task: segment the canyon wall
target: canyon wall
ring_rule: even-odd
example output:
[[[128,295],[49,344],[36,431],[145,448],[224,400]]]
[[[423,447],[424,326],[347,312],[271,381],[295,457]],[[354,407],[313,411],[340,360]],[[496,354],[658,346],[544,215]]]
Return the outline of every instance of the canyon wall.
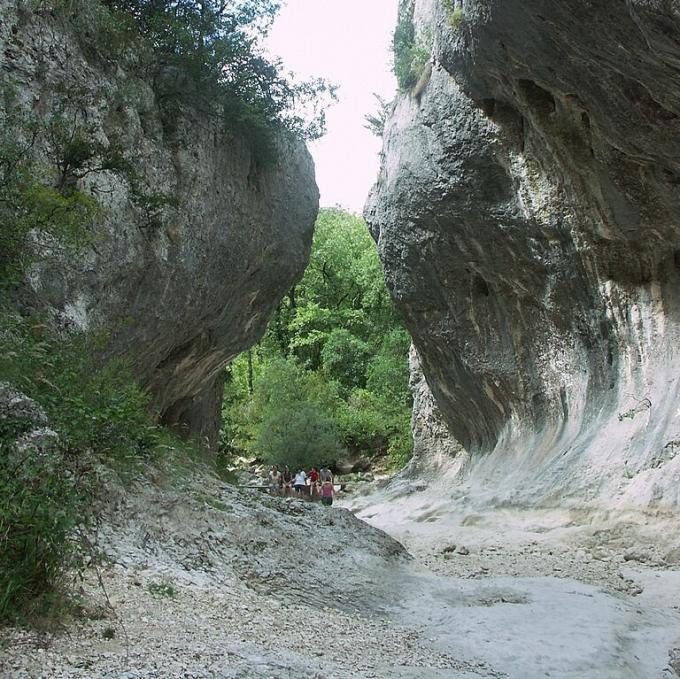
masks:
[[[319,200],[312,160],[303,144],[281,133],[275,140],[277,157],[260,159],[243,133],[236,132],[205,107],[179,104],[170,121],[152,81],[139,69],[132,73],[115,58],[106,58],[106,41],[115,39],[102,27],[99,39],[88,34],[90,17],[80,15],[78,27],[54,11],[27,8],[24,2],[0,0],[0,86],[24,122],[41,131],[32,141],[29,153],[46,172],[68,172],[55,156],[54,129],[73,140],[83,138],[109,160],[92,159],[76,176],[78,191],[97,200],[100,212],[85,246],[75,252],[41,232],[32,234],[37,257],[29,272],[24,305],[44,311],[61,327],[104,331],[103,356],[127,356],[140,382],[151,390],[163,421],[194,437],[213,443],[219,426],[223,370],[227,362],[258,340],[279,300],[302,274],[308,259]],[[124,154],[124,162],[125,172],[117,171],[110,156]],[[180,75],[174,74],[176,87],[182,87]],[[11,112],[4,108],[5,125]]]
[[[680,14],[677,3],[645,0],[590,2],[586,0],[419,0],[401,5],[402,22],[413,6],[416,42],[431,52],[432,73],[415,90],[398,94],[385,130],[382,168],[364,212],[385,264],[387,282],[413,336],[427,383],[451,435],[466,451],[465,480],[479,497],[501,503],[568,504],[662,512],[676,512],[680,498],[680,422],[679,387],[680,287]]]

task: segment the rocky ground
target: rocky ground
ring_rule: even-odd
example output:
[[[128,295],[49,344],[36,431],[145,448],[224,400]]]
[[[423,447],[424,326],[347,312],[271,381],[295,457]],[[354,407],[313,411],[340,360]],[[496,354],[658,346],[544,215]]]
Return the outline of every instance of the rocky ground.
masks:
[[[366,519],[393,532],[408,548],[410,555],[395,539],[357,519],[348,509],[267,497],[258,491],[239,490],[207,477],[191,482],[182,491],[164,489],[147,482],[133,491],[112,493],[98,540],[108,555],[108,563],[86,577],[81,590],[82,615],[57,633],[5,631],[0,652],[0,674],[4,677],[310,677],[485,678],[500,677],[669,678],[677,675],[680,632],[680,573],[652,543],[621,548],[631,540],[625,529],[606,530],[564,525],[564,516],[503,512],[467,513],[461,521],[432,509],[425,493],[399,503],[386,492],[343,500]]]

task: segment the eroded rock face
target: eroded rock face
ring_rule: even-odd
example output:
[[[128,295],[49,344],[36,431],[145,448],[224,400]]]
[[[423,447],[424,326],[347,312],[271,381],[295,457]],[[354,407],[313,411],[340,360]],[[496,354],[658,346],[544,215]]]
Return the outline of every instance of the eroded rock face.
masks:
[[[259,339],[277,302],[302,273],[308,259],[318,199],[312,160],[303,144],[280,137],[278,161],[260,164],[240,135],[228,131],[220,120],[184,107],[170,124],[162,118],[159,102],[149,82],[125,71],[117,64],[83,52],[72,26],[50,12],[19,11],[16,2],[0,0],[0,51],[3,55],[0,85],[10,84],[24,113],[46,125],[58,111],[73,128],[82,129],[106,149],[115,143],[124,148],[136,174],[96,170],[79,180],[78,188],[95,194],[104,211],[94,230],[92,244],[75,256],[48,239],[38,237],[39,260],[29,275],[35,303],[47,308],[64,324],[83,329],[107,329],[106,355],[128,355],[141,382],[151,389],[164,420],[193,435],[213,442],[218,428],[222,370],[228,361]],[[50,166],[49,139],[39,138],[32,152]],[[160,208],[152,202],[160,197]]]
[[[460,478],[463,474],[469,459],[469,454],[458,441],[452,437],[422,371],[418,354],[415,347],[411,346],[409,356],[410,378],[410,387],[413,397],[413,408],[411,422],[411,428],[414,444],[413,455],[409,463],[401,474],[408,478],[426,478],[433,479],[445,473],[448,475],[452,471]]]
[[[365,213],[377,241],[392,294],[404,313],[422,361],[423,372],[452,435],[472,454],[470,478],[506,500],[563,501],[566,495],[612,505],[675,510],[680,499],[680,460],[674,454],[680,431],[677,409],[680,233],[680,15],[676,3],[634,1],[629,3],[531,0],[468,0],[453,3],[417,0],[414,19],[423,41],[432,36],[433,70],[422,95],[400,94],[385,133],[383,166]]]

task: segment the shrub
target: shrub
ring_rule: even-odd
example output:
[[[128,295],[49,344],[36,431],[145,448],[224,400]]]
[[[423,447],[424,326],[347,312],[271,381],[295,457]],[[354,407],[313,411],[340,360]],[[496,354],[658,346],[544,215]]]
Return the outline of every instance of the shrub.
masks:
[[[8,382],[44,407],[51,426],[59,433],[59,441],[46,446],[17,447],[15,441],[29,426],[28,422],[1,420],[0,425],[0,621],[23,620],[57,610],[64,601],[63,588],[67,572],[82,565],[89,548],[77,541],[79,530],[88,526],[93,497],[98,490],[98,482],[89,471],[88,460],[102,460],[124,473],[134,472],[140,461],[157,456],[161,450],[179,450],[186,454],[188,445],[179,443],[155,423],[148,396],[134,381],[125,361],[113,360],[100,367],[93,357],[102,341],[101,337],[84,336],[56,337],[38,320],[0,311],[0,381]]]
[[[461,29],[464,19],[464,11],[462,7],[454,7],[454,0],[444,0],[444,8],[448,24],[455,30]]]
[[[85,526],[89,519],[87,509],[91,488],[86,466],[81,461],[69,455],[56,443],[49,446],[27,446],[19,451],[15,443],[16,432],[10,432],[6,426],[0,436],[0,622],[23,621],[51,615],[63,605],[63,585],[68,571],[82,564],[82,553],[76,540],[75,528]]]
[[[355,389],[346,400],[342,402],[338,410],[338,421],[343,440],[350,448],[367,450],[375,448],[386,449],[389,426],[383,410],[384,404],[377,395],[367,389]]]
[[[372,93],[377,103],[377,111],[373,114],[368,114],[363,117],[367,123],[363,126],[376,136],[381,137],[383,136],[385,129],[386,122],[393,104],[393,101],[388,101],[376,93]]]
[[[370,361],[367,368],[367,388],[380,396],[397,408],[411,407],[411,395],[408,387],[409,379],[408,354],[410,343],[410,338],[407,331],[401,328],[397,328],[386,335],[377,353]]]
[[[370,348],[368,344],[344,328],[335,328],[326,336],[321,353],[321,359],[323,372],[328,378],[336,381],[346,389],[350,389],[365,386],[366,378],[366,367],[370,353]]]
[[[322,459],[330,462],[336,459],[341,449],[339,432],[333,416],[338,397],[333,385],[328,383],[321,375],[304,369],[294,359],[274,358],[261,367],[261,371],[255,382],[255,397],[252,411],[254,436],[254,449],[265,461],[287,464],[292,467],[305,466],[319,463]]]
[[[45,125],[30,116],[26,117],[16,103],[16,96],[12,88],[6,87],[0,93],[0,224],[0,291],[17,284],[35,255],[30,236],[32,230],[37,229],[49,234],[66,246],[77,248],[87,240],[89,227],[98,214],[98,206],[91,197],[74,190],[60,191],[49,176],[47,169],[38,167],[33,158],[34,148],[40,137],[45,134]]]
[[[341,452],[338,429],[333,419],[316,404],[311,402],[304,402],[273,409],[264,417],[258,431],[256,448],[264,461],[271,463],[287,464],[293,471],[322,463],[333,464]]]
[[[176,596],[177,592],[173,582],[167,578],[159,581],[150,582],[148,586],[148,591],[153,595],[162,598],[173,598]]]
[[[221,0],[182,0],[178,2],[160,2],[154,0],[53,0],[78,28],[77,34],[85,50],[106,61],[117,62],[126,54],[130,66],[136,64],[141,74],[151,76],[167,133],[172,133],[185,105],[203,113],[222,116],[227,130],[248,140],[257,159],[263,163],[276,157],[275,130],[283,129],[302,139],[316,139],[325,132],[325,98],[335,99],[335,88],[322,78],[296,83],[282,76],[280,63],[266,59],[258,48],[258,40],[264,36],[280,5],[274,0],[250,0],[225,2]]]
[[[428,45],[417,39],[415,26],[413,21],[414,9],[414,2],[410,0],[401,6],[396,29],[393,38],[393,50],[394,60],[393,69],[400,89],[407,90],[416,85],[426,65],[431,60],[431,51]]]
[[[46,325],[36,319],[24,318],[6,313],[0,313],[0,353],[8,359],[0,363],[0,380],[8,382],[41,404],[45,409],[52,424],[59,433],[64,448],[68,451],[94,450],[101,457],[124,462],[149,456],[159,440],[160,430],[150,412],[150,397],[136,385],[130,369],[122,359],[112,360],[100,367],[93,357],[102,338],[80,335],[61,338],[51,335]]]

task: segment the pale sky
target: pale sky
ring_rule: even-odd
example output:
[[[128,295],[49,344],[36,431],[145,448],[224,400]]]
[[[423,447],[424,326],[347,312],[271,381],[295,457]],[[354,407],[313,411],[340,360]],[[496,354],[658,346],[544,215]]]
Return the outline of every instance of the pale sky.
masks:
[[[396,81],[391,71],[391,42],[396,20],[398,0],[288,0],[281,10],[267,38],[266,45],[272,55],[282,57],[285,71],[292,71],[302,79],[314,76],[323,76],[338,86],[338,101],[327,112],[327,135],[309,145],[316,167],[316,179],[320,190],[322,208],[337,205],[360,214],[370,188],[377,178],[381,140],[364,128],[366,113],[376,113],[378,107],[373,91],[389,100],[393,99],[396,89]]]

